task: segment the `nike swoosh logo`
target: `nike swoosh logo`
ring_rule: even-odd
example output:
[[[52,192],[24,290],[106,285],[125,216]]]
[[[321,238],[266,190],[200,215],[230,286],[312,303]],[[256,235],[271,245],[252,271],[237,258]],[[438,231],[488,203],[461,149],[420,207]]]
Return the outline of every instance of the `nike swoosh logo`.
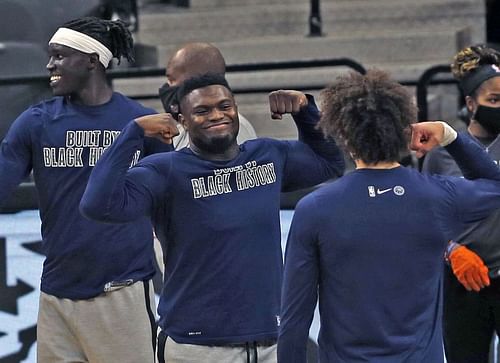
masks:
[[[382,194],[392,190],[392,188],[387,188],[389,189],[382,189],[384,190],[377,189],[377,194]]]

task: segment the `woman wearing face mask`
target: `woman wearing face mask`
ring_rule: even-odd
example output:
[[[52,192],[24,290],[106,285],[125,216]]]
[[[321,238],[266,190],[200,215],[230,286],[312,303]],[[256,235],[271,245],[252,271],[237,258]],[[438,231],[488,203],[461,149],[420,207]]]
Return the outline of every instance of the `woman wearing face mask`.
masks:
[[[450,241],[445,258],[447,262],[444,280],[444,300],[443,329],[446,357],[448,363],[488,362],[490,347],[494,333],[500,334],[500,210],[485,220],[473,225],[463,234]],[[466,134],[485,148],[494,161],[499,165],[500,153],[500,53],[493,49],[482,45],[467,47],[457,53],[451,66],[452,72],[463,92],[470,120]],[[427,155],[423,165],[423,171],[440,174],[461,176],[460,170],[445,150],[437,149]]]

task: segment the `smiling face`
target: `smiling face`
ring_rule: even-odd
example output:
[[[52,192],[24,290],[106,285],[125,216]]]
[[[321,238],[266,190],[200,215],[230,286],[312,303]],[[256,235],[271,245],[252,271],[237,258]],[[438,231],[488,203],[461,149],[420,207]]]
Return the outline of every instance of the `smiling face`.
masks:
[[[50,85],[55,96],[64,96],[78,93],[84,88],[88,81],[90,76],[89,70],[92,66],[91,56],[69,47],[62,45],[53,43],[49,45],[49,60],[46,67],[50,75]]]
[[[236,139],[239,128],[239,122],[237,108],[234,98],[230,90],[221,85],[211,85],[201,88],[195,89],[184,97],[181,102],[181,115],[179,115],[179,119],[188,132],[192,149],[206,155],[215,154],[224,155],[230,155],[237,147]]]

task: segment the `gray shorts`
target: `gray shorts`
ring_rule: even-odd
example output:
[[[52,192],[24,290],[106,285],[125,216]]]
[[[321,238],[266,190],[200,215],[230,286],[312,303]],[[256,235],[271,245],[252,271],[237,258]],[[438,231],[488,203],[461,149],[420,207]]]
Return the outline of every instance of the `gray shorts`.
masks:
[[[263,343],[265,344],[251,342],[244,344],[225,346],[211,346],[184,344],[176,343],[172,338],[168,337],[161,331],[158,338],[158,362],[161,363],[260,363],[277,363],[277,344]]]
[[[82,300],[61,299],[41,292],[40,299],[37,330],[37,363],[57,363],[76,362],[105,363],[118,362],[122,363],[155,362],[156,335],[157,331],[155,311],[155,301],[153,285],[151,281],[137,282],[129,286],[113,291],[102,294],[94,298]]]

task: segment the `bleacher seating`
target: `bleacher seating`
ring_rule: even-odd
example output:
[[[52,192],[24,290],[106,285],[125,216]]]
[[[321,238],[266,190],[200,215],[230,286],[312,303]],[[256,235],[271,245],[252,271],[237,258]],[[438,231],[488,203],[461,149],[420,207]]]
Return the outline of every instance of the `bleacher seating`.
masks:
[[[45,67],[48,59],[46,51],[47,43],[50,37],[61,23],[80,16],[96,14],[102,0],[71,0],[71,7],[66,0],[0,0],[0,77],[30,75],[39,75],[47,73]],[[31,104],[52,96],[47,82],[43,84],[0,85],[0,137],[1,141],[13,120],[25,109]]]
[[[47,54],[44,47],[39,44],[30,42],[16,42],[10,41],[0,43],[0,76],[35,75],[40,74],[44,69],[47,59]],[[21,112],[25,110],[28,106],[50,96],[51,92],[48,85],[48,76],[47,81],[43,83],[31,84],[7,85],[0,85],[0,108],[2,111],[0,114],[0,141],[4,137],[10,125]]]
[[[324,37],[309,37],[308,25],[310,2],[306,0],[286,0],[271,2],[267,0],[190,0],[190,8],[178,8],[153,0],[144,0],[139,13],[141,27],[135,37],[140,43],[158,47],[157,66],[164,67],[168,58],[181,43],[192,41],[210,41],[222,50],[228,64],[251,63],[287,60],[320,59],[342,57],[354,59],[367,68],[375,67],[388,71],[399,81],[416,80],[428,68],[437,64],[449,64],[454,53],[467,44],[485,42],[485,8],[482,1],[468,0],[322,0],[320,5]],[[227,75],[232,86],[245,86],[266,85],[278,88],[294,85],[299,88],[306,85],[316,85],[321,88],[334,79],[338,72],[346,69],[315,69],[263,72],[251,72]],[[238,95],[239,110],[253,123],[258,135],[285,138],[296,136],[294,125],[269,123],[269,114],[265,94]],[[127,94],[154,93],[163,79],[146,80],[122,80],[115,82],[116,86]],[[430,94],[431,109],[440,113],[434,117],[453,117],[455,112],[451,106],[456,106],[456,95],[448,96],[449,90],[444,90],[438,94]],[[161,103],[152,101],[147,104],[161,111]]]

